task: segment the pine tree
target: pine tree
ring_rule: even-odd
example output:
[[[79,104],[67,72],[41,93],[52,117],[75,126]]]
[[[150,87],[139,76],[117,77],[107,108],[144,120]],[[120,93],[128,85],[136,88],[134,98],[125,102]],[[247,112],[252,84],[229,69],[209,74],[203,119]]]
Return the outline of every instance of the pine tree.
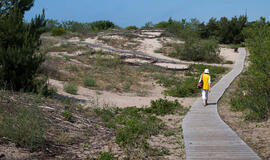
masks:
[[[5,87],[9,89],[31,91],[35,90],[35,80],[37,71],[39,67],[44,60],[44,55],[38,52],[38,49],[40,45],[40,36],[45,30],[46,20],[45,22],[44,10],[43,14],[38,16],[29,23],[24,23],[24,13],[28,10],[33,6],[34,0],[2,0],[0,4],[0,58],[0,79],[1,87]]]

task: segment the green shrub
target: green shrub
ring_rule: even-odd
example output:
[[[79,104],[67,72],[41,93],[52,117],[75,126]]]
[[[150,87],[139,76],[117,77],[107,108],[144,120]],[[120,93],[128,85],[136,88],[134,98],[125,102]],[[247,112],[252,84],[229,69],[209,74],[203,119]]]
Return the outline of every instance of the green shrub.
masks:
[[[105,122],[105,126],[112,126],[117,129],[116,138],[116,143],[122,146],[142,146],[140,147],[147,146],[146,138],[150,137],[151,135],[155,135],[159,133],[160,129],[162,129],[164,126],[160,119],[146,112],[142,109],[134,107],[129,107],[127,108],[121,109],[117,108],[111,109],[96,109],[94,110],[96,114],[100,116],[104,121]]]
[[[220,52],[218,44],[215,40],[202,40],[191,38],[186,41],[186,42],[183,49],[182,50],[176,49],[177,50],[178,50],[181,59],[185,60],[196,61],[203,61],[211,63],[219,63],[222,61],[220,57],[219,56]]]
[[[9,105],[0,107],[0,136],[6,137],[10,140],[18,145],[18,146],[30,148],[30,149],[34,150],[38,149],[43,146],[44,142],[44,135],[46,127],[46,122],[45,124],[44,116],[39,109],[35,106],[31,106],[25,107],[17,105]]]
[[[91,31],[95,31],[98,32],[98,31],[111,29],[116,27],[116,26],[113,22],[107,21],[97,21],[87,24],[89,28]]]
[[[170,101],[166,99],[160,99],[153,101],[152,99],[151,103],[151,107],[145,108],[145,111],[148,113],[153,113],[157,115],[161,115],[172,114],[174,113],[176,109],[183,109],[183,107],[177,100],[173,101]]]
[[[247,38],[246,43],[250,53],[249,58],[250,64],[246,73],[242,74],[242,77],[238,84],[240,91],[244,91],[238,96],[232,98],[231,102],[232,106],[232,110],[241,111],[243,112],[246,119],[253,120],[264,120],[268,119],[270,108],[270,98],[269,100],[270,94],[270,66],[269,62],[270,56],[270,44],[269,46],[270,41],[269,36],[270,38],[270,29],[269,25],[267,25],[266,21],[263,17],[261,20],[253,23],[250,27],[245,29],[244,33]],[[241,102],[238,98],[242,98]]]
[[[69,106],[65,106],[64,110],[65,108],[65,113],[64,111],[63,116],[66,121],[70,121],[71,123],[72,117],[73,117],[71,112]]]
[[[96,86],[96,80],[93,78],[89,76],[87,76],[83,78],[83,83],[85,87],[92,87]]]
[[[65,83],[64,86],[64,91],[68,93],[76,95],[78,90],[78,89],[77,85],[71,82],[67,83]]]
[[[128,30],[135,30],[139,29],[135,26],[129,26],[124,29]]]
[[[63,28],[61,27],[56,28],[52,29],[51,34],[52,32],[52,36],[60,36],[65,34],[66,32],[67,31]]]
[[[185,81],[180,84],[177,84],[173,87],[170,89],[165,91],[165,94],[175,97],[183,97],[196,96],[199,92],[199,90],[197,88],[198,79],[194,78],[188,78],[184,80]]]

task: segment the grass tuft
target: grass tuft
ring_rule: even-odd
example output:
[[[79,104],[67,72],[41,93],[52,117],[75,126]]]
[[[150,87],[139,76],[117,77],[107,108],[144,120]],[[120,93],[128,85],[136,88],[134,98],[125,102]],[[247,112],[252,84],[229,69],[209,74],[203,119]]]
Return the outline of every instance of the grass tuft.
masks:
[[[64,91],[71,94],[76,95],[78,90],[78,89],[77,85],[71,82],[67,82],[69,83],[65,83],[64,86]]]

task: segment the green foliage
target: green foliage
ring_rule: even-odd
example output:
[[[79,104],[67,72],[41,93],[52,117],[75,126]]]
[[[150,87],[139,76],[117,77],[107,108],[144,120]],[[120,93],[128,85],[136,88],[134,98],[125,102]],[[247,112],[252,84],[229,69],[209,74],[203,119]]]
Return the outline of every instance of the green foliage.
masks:
[[[47,31],[52,31],[53,29],[58,28],[60,27],[60,23],[56,20],[51,19],[47,19],[46,28]]]
[[[54,28],[51,30],[52,36],[60,36],[65,34],[66,32],[66,30],[65,29],[61,27],[56,27],[58,28]]]
[[[135,26],[129,26],[124,29],[128,30],[135,30],[139,29]]]
[[[134,146],[141,145],[144,143],[148,143],[144,140],[148,138],[152,135],[156,135],[160,132],[158,131],[163,128],[163,123],[162,125],[161,120],[156,117],[152,115],[146,115],[142,113],[139,109],[135,108],[126,108],[119,116],[118,115],[116,121],[121,125],[125,125],[123,126],[118,128],[118,130],[116,136],[116,143],[117,143],[123,146],[129,145]]]
[[[183,19],[180,21],[176,21],[171,18],[169,18],[169,19],[167,22],[163,21],[159,23],[154,25],[155,28],[164,29],[165,29],[175,36],[181,39],[187,40],[189,37],[198,37],[199,35],[197,31],[199,21],[196,19],[191,19],[190,22],[189,22],[184,19]]]
[[[166,99],[161,99],[160,97],[160,99],[153,101],[152,99],[151,103],[151,107],[144,108],[146,109],[144,110],[148,113],[153,113],[157,115],[162,115],[171,114],[175,113],[176,109],[181,110],[185,110],[181,104],[176,100],[174,101],[170,101]]]
[[[219,56],[220,52],[218,43],[214,40],[202,40],[191,38],[187,40],[186,41],[186,42],[183,49],[181,50],[177,49],[176,47],[176,50],[178,50],[180,59],[186,60],[197,61],[205,61],[211,63],[219,63],[222,61],[220,57]]]
[[[112,154],[108,152],[103,152],[105,153],[101,153],[99,158],[93,160],[118,160],[118,158],[115,158]]]
[[[229,60],[225,61],[224,60],[223,64],[233,64],[233,61]]]
[[[144,23],[146,24],[142,27],[140,28],[145,29],[153,29],[154,28],[154,24],[151,22],[146,22],[148,23]]]
[[[197,84],[200,76],[204,71],[207,67],[210,71],[211,78],[212,82],[215,82],[216,78],[221,74],[225,73],[228,69],[228,68],[217,66],[212,66],[200,64],[196,65],[191,65],[189,70],[185,72],[185,76],[188,76],[188,78],[178,77],[173,74],[158,74],[154,75],[154,77],[160,85],[161,85],[167,88],[168,89],[164,91],[165,95],[169,95],[175,97],[180,97],[195,96],[200,92],[197,88]]]
[[[87,76],[83,78],[83,82],[85,87],[92,87],[96,86],[96,80],[93,78],[89,76]]]
[[[269,62],[270,56],[270,26],[266,22],[264,18],[261,18],[261,20],[256,22],[251,25],[246,29],[245,29],[244,33],[247,38],[246,43],[249,49],[250,53],[249,59],[251,63],[250,64],[246,73],[242,75],[239,85],[242,92],[238,93],[238,96],[233,97],[231,101],[232,106],[232,110],[239,111],[243,111],[246,119],[254,120],[258,120],[267,119],[269,115],[270,107],[270,98],[269,100],[270,94],[270,66]]]
[[[84,35],[88,33],[89,29],[88,24],[76,22],[74,21],[66,21],[62,23],[63,26],[65,30],[68,30],[72,32],[76,32]]]
[[[165,29],[177,37],[181,39],[187,40],[191,37],[195,38],[210,39],[214,39],[218,40],[219,43],[228,44],[234,43],[235,44],[239,44],[244,41],[244,37],[242,33],[243,29],[248,25],[247,18],[246,16],[241,16],[237,17],[234,17],[230,20],[225,17],[220,18],[220,20],[218,20],[214,18],[212,18],[205,24],[196,19],[192,19],[188,22],[185,18],[180,21],[176,21],[171,18],[167,21],[163,21],[154,25],[155,28]]]
[[[24,14],[27,11],[31,9],[34,4],[34,0],[22,0],[24,1],[18,0],[1,0],[0,3],[0,16],[7,16],[11,11],[12,10],[16,7],[17,7],[21,10],[19,10],[20,14]]]
[[[26,147],[35,150],[41,147],[44,143],[44,133],[46,126],[45,119],[44,121],[44,116],[41,112],[37,107],[38,106],[31,106],[25,107],[14,104],[8,104],[10,105],[2,106],[0,108],[0,136],[6,137],[7,138],[18,145],[22,147]]]
[[[91,28],[89,29],[93,31],[98,31],[111,29],[116,27],[116,26],[113,22],[107,21],[97,21],[93,22],[87,25]]]
[[[65,83],[64,86],[64,91],[71,94],[76,95],[78,90],[78,88],[76,84],[71,82],[67,82],[69,83]]]
[[[38,16],[29,23],[25,23],[23,19],[25,10],[29,10],[32,6],[33,0],[29,0],[27,1],[20,1],[17,5],[16,3],[10,6],[11,8],[7,12],[7,16],[0,14],[0,67],[0,83],[2,87],[4,86],[9,89],[18,90],[32,91],[35,87],[33,83],[37,75],[37,71],[39,67],[44,60],[45,59],[44,55],[37,51],[40,44],[40,36],[45,30],[45,25],[46,23],[44,13]]]
[[[60,23],[56,20],[49,19],[47,25],[46,24],[46,29],[47,31],[51,31],[53,36],[60,36],[64,34],[68,31],[81,34],[82,35],[86,35],[90,32],[97,32],[114,28],[118,27],[113,23],[109,21],[97,21],[89,23],[82,23],[74,21],[65,21],[61,23]]]
[[[189,78],[185,79],[182,83],[179,83],[173,86],[170,90],[166,90],[165,93],[165,94],[175,97],[183,97],[196,96],[198,92],[198,89],[196,87],[198,80],[195,78]]]
[[[117,143],[122,146],[138,146],[142,147],[147,146],[147,144],[146,139],[150,137],[151,135],[155,135],[159,133],[160,129],[162,129],[164,125],[161,121],[161,120],[154,116],[148,113],[142,109],[134,107],[130,107],[122,109],[117,108],[111,109],[96,109],[95,112],[98,115],[107,123],[104,124],[108,127],[112,127],[117,129],[116,138],[116,143]]]
[[[247,25],[247,17],[245,16],[240,16],[237,18],[238,17],[234,17],[230,20],[225,17],[221,17],[220,20],[216,20],[215,18],[211,18],[207,24],[205,25],[202,23],[200,26],[200,34],[201,38],[208,38],[215,37],[220,43],[227,44],[231,44],[231,43],[235,44],[239,44],[244,41],[244,36],[242,32],[243,30]]]
[[[66,121],[70,121],[71,123],[72,117],[73,117],[71,112],[69,106],[65,106],[64,110],[65,108],[65,113],[64,111],[63,116]]]

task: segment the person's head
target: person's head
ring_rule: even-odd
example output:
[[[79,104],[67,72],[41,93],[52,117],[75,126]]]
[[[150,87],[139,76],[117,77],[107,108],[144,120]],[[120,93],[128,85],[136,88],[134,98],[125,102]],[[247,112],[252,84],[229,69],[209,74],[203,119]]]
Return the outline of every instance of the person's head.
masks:
[[[205,69],[204,72],[205,74],[209,74],[209,69]]]

